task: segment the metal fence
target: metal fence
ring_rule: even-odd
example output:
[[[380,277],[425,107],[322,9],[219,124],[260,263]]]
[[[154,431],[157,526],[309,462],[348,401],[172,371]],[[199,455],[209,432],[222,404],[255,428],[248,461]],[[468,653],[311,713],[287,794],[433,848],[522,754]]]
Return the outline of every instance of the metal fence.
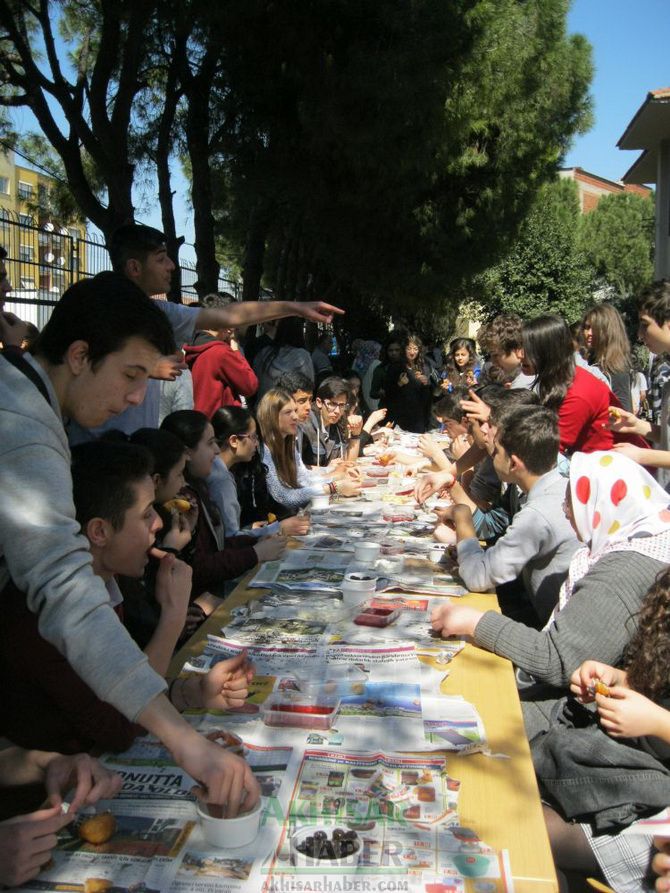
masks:
[[[5,303],[5,309],[42,328],[64,290],[80,279],[92,276],[111,267],[108,251],[102,238],[92,234],[83,235],[83,230],[77,226],[59,227],[50,222],[39,224],[29,215],[0,207],[0,243],[8,253],[6,264],[12,288],[9,298]],[[182,297],[185,303],[196,301],[198,296],[194,286],[197,279],[195,263],[183,260],[180,264],[182,280]],[[219,291],[228,291],[237,298],[241,297],[241,283],[219,275]]]

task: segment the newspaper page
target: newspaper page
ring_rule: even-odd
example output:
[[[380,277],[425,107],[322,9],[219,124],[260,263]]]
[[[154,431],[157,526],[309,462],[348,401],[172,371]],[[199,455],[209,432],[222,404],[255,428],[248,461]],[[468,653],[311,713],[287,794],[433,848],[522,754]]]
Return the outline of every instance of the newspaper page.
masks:
[[[123,768],[124,786],[117,799],[99,802],[90,812],[97,814],[108,812],[114,817],[115,830],[107,843],[93,844],[80,839],[78,830],[88,811],[59,833],[57,846],[48,865],[35,880],[24,886],[23,890],[55,891],[70,890],[83,892],[112,890],[116,893],[160,893],[168,889],[177,871],[196,821],[195,809],[189,791],[194,782],[178,768],[140,766]]]
[[[263,746],[273,742],[299,747],[319,745],[368,750],[372,747],[381,747],[391,738],[398,749],[439,749],[444,744],[431,744],[424,736],[421,700],[421,666],[413,645],[389,644],[350,646],[338,643],[313,650],[251,646],[246,650],[262,682],[249,699],[254,712],[226,714],[226,726],[246,740]],[[304,703],[302,696],[310,697],[316,711],[318,697],[325,696],[336,701],[330,723],[326,724],[317,719],[310,726],[305,716],[292,725],[276,727],[276,717],[267,715],[268,698],[281,693],[286,702]],[[185,669],[203,672],[216,662],[240,654],[240,644],[210,636],[206,654],[187,663]]]
[[[458,820],[458,798],[460,783],[448,775],[445,757],[408,756],[391,753],[346,753],[306,750],[292,794],[289,819],[282,831],[265,889],[269,893],[315,890],[319,881],[322,889],[386,891],[392,889],[420,893],[473,892],[472,878],[487,878],[490,893],[506,893],[513,890],[507,854],[493,851],[470,829],[461,827]],[[318,849],[327,855],[318,859],[304,842],[317,836],[334,841],[336,828],[340,839],[350,837],[349,849]]]
[[[263,563],[248,585],[253,588],[282,588],[298,590],[337,590],[353,557],[349,552],[315,551],[304,549],[295,549],[288,552],[282,560]]]

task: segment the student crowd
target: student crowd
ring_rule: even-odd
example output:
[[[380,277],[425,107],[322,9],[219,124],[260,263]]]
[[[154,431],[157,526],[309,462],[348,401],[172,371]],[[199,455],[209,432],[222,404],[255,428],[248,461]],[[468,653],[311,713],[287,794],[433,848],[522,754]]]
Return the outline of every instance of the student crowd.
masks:
[[[416,480],[418,503],[438,492],[450,505],[439,510],[433,536],[455,548],[463,584],[472,591],[497,590],[503,614],[448,601],[431,618],[436,633],[463,637],[514,662],[554,857],[564,889],[578,889],[583,877],[600,874],[621,893],[650,889],[670,890],[670,846],[620,831],[670,805],[670,686],[665,662],[670,646],[670,535],[668,421],[670,401],[670,282],[655,283],[638,296],[639,335],[654,356],[648,386],[633,369],[624,324],[613,306],[596,305],[573,330],[558,316],[495,318],[478,335],[484,363],[472,339],[455,338],[444,357],[404,330],[391,332],[383,343],[360,341],[351,371],[340,378],[333,369],[331,335],[324,335],[310,355],[299,338],[304,319],[328,326],[338,309],[322,303],[231,302],[214,295],[194,307],[149,299],[168,290],[172,268],[161,232],[132,224],[118,230],[109,245],[114,270],[69,287],[29,350],[23,349],[24,327],[12,314],[0,314],[0,541],[2,733],[12,744],[0,752],[0,883],[15,886],[36,875],[55,845],[55,835],[83,804],[116,794],[120,782],[86,752],[124,749],[146,729],[157,735],[200,786],[199,794],[234,815],[256,803],[260,790],[246,762],[197,734],[180,714],[190,708],[234,709],[243,705],[253,673],[244,656],[217,664],[209,673],[164,683],[173,650],[223,601],[244,572],[283,553],[287,537],[309,531],[305,508],[320,495],[357,496],[362,488],[354,460],[386,422],[420,434],[419,449],[434,469]],[[16,785],[37,785],[48,806],[16,815]],[[238,329],[262,324],[264,334],[240,348]],[[439,423],[451,440],[447,450],[427,433]],[[76,787],[69,812],[60,812],[63,795]],[[10,289],[2,261],[2,297]]]

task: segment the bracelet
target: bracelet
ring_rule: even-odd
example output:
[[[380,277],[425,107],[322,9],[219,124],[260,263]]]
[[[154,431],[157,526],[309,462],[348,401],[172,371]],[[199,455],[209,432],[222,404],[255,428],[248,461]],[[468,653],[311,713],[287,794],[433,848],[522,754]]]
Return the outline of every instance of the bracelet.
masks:
[[[328,483],[329,491],[330,495],[335,495],[337,492],[337,484],[332,481]]]
[[[333,489],[334,494],[339,494],[340,492],[339,485],[340,481],[335,481],[337,482],[333,482],[332,487],[333,485],[334,491]]]
[[[167,693],[168,700],[172,703],[172,695],[174,686],[177,681],[178,681],[179,677],[174,677],[176,678],[172,679],[168,686]]]

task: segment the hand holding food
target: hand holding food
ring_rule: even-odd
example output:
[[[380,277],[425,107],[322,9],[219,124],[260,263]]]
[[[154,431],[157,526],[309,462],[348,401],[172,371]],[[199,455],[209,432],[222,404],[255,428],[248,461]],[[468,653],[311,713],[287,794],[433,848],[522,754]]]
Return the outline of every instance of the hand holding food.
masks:
[[[297,515],[292,517],[284,519],[280,524],[280,531],[283,536],[302,536],[308,534],[310,527],[310,520],[308,515]]]
[[[10,887],[16,887],[37,876],[44,865],[49,862],[52,852],[56,845],[58,832],[73,820],[74,814],[62,813],[60,805],[13,817],[0,823],[0,884]]]
[[[665,738],[670,724],[670,713],[664,708],[632,689],[621,687],[611,687],[607,695],[595,694],[595,698],[602,728],[611,736],[628,738],[646,736]]]
[[[183,497],[175,497],[167,501],[163,505],[164,508],[169,511],[175,511],[181,513],[187,513],[192,507],[190,501]]]
[[[626,686],[626,675],[625,671],[617,669],[606,664],[592,660],[583,662],[573,673],[570,682],[570,689],[580,702],[585,703],[594,701],[596,693],[605,694],[604,688],[608,690],[614,686]],[[599,693],[597,689],[598,685],[602,686]]]

